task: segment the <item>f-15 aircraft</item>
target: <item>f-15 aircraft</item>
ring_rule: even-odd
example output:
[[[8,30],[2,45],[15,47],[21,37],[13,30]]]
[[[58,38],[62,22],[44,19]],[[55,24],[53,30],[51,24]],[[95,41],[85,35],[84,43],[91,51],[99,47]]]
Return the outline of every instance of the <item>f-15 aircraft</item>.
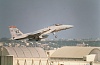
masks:
[[[59,24],[55,24],[55,25],[47,27],[48,28],[44,28],[37,31],[31,33],[27,33],[23,34],[16,26],[9,26],[9,29],[12,37],[10,38],[13,40],[21,40],[26,39],[30,41],[32,40],[35,41],[41,41],[39,40],[47,38],[49,33],[53,33],[54,35],[54,33],[59,31],[68,29],[73,28],[73,25],[65,25]]]

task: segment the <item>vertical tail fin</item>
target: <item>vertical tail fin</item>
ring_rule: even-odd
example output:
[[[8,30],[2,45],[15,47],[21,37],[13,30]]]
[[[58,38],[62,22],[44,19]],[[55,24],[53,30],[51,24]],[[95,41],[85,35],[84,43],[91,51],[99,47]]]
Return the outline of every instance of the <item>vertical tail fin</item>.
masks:
[[[15,26],[9,26],[9,28],[11,35],[12,39],[16,38],[17,36],[21,36],[23,33]]]

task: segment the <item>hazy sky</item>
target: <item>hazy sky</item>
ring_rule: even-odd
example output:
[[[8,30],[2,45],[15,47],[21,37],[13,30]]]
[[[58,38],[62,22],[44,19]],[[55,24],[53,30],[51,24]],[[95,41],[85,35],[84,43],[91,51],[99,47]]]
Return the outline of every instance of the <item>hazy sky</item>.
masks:
[[[57,23],[64,24],[69,24],[74,25],[74,28],[68,30],[62,31],[57,33],[59,39],[62,38],[68,39],[71,38],[100,38],[100,0],[1,0],[0,5],[0,38],[5,37],[6,37],[10,38],[10,34],[9,31],[8,26],[13,25],[17,26],[23,33],[33,32],[39,29],[52,25]],[[54,36],[52,34],[48,37],[50,38],[54,38]]]

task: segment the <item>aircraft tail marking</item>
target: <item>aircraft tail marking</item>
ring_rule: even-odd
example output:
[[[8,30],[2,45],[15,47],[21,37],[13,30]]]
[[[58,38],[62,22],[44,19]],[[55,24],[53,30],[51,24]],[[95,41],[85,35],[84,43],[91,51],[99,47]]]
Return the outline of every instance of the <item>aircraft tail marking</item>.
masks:
[[[21,36],[23,33],[15,26],[9,26],[10,34],[11,32],[12,39],[16,38],[17,36]]]

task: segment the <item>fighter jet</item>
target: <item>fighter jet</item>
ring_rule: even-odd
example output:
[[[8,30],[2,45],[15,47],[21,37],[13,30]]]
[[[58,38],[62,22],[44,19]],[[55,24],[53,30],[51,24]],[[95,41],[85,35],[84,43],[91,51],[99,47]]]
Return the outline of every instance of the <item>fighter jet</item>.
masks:
[[[39,40],[44,39],[48,37],[49,36],[49,32],[50,33],[56,34],[54,33],[59,31],[68,29],[73,28],[73,25],[64,25],[60,24],[56,24],[51,26],[50,26],[46,28],[44,28],[34,32],[28,33],[23,34],[16,26],[9,26],[9,28],[11,35],[11,39],[14,40],[20,40],[27,39],[29,41],[41,41]]]

